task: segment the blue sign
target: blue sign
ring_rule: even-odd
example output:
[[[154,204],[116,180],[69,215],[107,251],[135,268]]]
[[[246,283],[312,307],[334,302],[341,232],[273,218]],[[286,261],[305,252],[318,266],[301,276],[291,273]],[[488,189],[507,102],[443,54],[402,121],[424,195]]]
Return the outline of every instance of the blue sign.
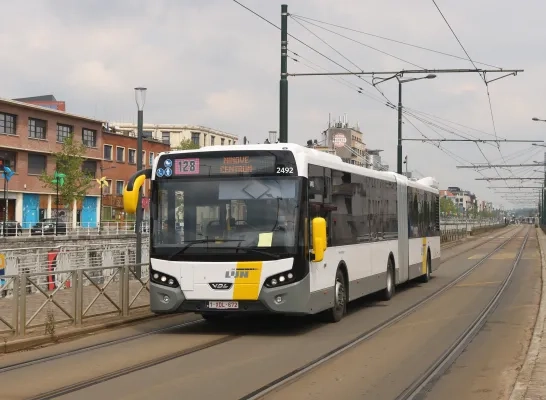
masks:
[[[161,168],[159,168],[158,170],[157,168],[156,175],[159,177],[163,177],[165,173],[163,169]]]
[[[172,175],[172,169],[170,168],[166,168],[165,171],[165,176],[167,177],[171,177]]]
[[[167,168],[171,168],[173,163],[172,164],[172,160],[170,159],[166,159],[164,162],[164,166]]]
[[[2,174],[5,179],[9,182],[9,181],[14,174],[14,173],[9,167],[5,166],[4,165],[4,170],[3,174]]]

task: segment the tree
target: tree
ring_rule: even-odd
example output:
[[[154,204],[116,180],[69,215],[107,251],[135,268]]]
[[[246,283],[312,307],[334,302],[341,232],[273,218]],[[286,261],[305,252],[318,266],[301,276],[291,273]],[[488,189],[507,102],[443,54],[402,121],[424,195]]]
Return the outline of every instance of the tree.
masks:
[[[72,135],[65,139],[59,152],[53,153],[56,160],[56,171],[65,175],[64,180],[64,184],[58,188],[59,192],[59,206],[61,204],[70,206],[74,201],[83,199],[90,188],[92,184],[92,174],[82,170],[82,166],[85,159],[86,148],[82,143],[74,141],[74,136]],[[53,182],[55,177],[54,173],[50,175],[44,170],[39,179],[44,185],[42,186],[48,188],[53,191],[57,192],[57,185]]]
[[[447,198],[441,198],[440,201],[440,210],[442,213],[451,214],[457,214],[457,209],[454,203],[454,202]]]
[[[200,147],[199,145],[194,143],[192,140],[188,139],[183,139],[178,146],[172,148],[175,150],[188,150],[199,149]]]

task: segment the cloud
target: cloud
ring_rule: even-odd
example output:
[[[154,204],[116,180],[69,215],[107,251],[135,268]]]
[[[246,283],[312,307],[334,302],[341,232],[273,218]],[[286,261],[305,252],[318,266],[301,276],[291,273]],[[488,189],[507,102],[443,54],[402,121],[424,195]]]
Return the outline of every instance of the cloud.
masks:
[[[280,32],[233,2],[218,0],[180,2],[175,0],[121,0],[104,3],[90,0],[36,0],[32,2],[13,2],[4,4],[3,13],[15,17],[4,20],[0,32],[0,51],[8,60],[0,65],[0,73],[8,78],[3,83],[3,97],[18,97],[52,93],[66,102],[69,111],[113,120],[134,120],[136,115],[133,88],[142,85],[148,88],[145,121],[160,123],[197,123],[248,137],[252,142],[263,142],[269,130],[278,130],[280,51]],[[464,59],[450,57],[355,32],[328,26],[333,30],[387,53],[382,53],[310,25],[305,26],[328,42],[335,50],[327,46],[290,18],[289,32],[347,68],[374,71],[418,68],[399,59],[429,68],[473,68],[431,1],[405,3],[398,0],[371,1],[353,0],[300,0],[289,4],[289,12],[456,55]],[[514,3],[462,0],[440,6],[470,55],[476,60],[508,68],[524,68],[524,72],[489,84],[497,134],[507,138],[543,138],[546,126],[531,122],[531,116],[544,118],[546,54],[540,51],[546,38],[542,20],[546,6],[541,0],[529,0],[523,8]],[[361,79],[347,76],[333,79],[325,77],[289,77],[289,139],[302,144],[312,138],[318,138],[327,125],[329,112],[333,118],[348,112],[350,123],[359,123],[368,147],[384,149],[382,156],[393,168],[396,164],[397,112],[385,106],[386,100],[376,89]],[[494,133],[485,86],[477,73],[439,74],[435,80],[403,84],[403,103],[406,109],[418,110],[484,131],[480,132],[421,114],[423,121],[412,118],[403,125],[403,137],[434,137],[459,138],[470,134],[489,139]],[[520,152],[519,160],[534,156],[535,149],[527,144],[501,145],[502,156],[495,146],[480,144],[481,150],[473,143],[444,142],[440,149],[430,144],[418,142],[404,142],[404,154],[408,154],[409,168],[426,175],[435,175],[443,186],[463,186],[485,200],[500,201],[474,171],[454,168],[464,162],[485,162],[484,155],[492,162]],[[345,70],[290,37],[288,47],[299,63],[289,59],[289,72],[324,68],[336,71]],[[246,0],[242,2],[278,25],[280,21],[280,0]],[[388,99],[396,105],[399,86],[392,80],[378,86]],[[495,171],[483,171],[489,176],[496,176]]]

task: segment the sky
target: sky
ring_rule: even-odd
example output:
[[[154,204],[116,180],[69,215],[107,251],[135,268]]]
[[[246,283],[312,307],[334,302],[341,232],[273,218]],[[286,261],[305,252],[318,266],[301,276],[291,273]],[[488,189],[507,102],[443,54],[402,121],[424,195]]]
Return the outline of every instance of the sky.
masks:
[[[50,94],[66,102],[68,112],[119,122],[136,122],[135,86],[148,87],[144,115],[144,123],[198,124],[246,137],[252,142],[263,142],[271,130],[279,130],[280,31],[231,0],[119,0],[107,2],[86,0],[35,0],[3,4],[3,14],[13,16],[4,20],[0,31],[1,73],[4,78],[0,97],[13,98]],[[527,0],[524,7],[510,0],[435,1],[468,54],[479,68],[524,69],[520,73],[486,84],[477,72],[438,74],[436,78],[403,84],[404,138],[493,139],[546,140],[546,122],[532,122],[531,117],[546,119],[546,63],[544,18],[546,3],[539,0]],[[239,0],[243,4],[280,27],[281,3],[289,4],[288,32],[313,49],[290,37],[288,73],[326,71],[400,71],[405,69],[474,68],[432,0],[416,0],[411,2],[358,0]],[[350,125],[359,124],[367,148],[382,149],[383,161],[396,170],[397,112],[387,106],[379,90],[396,105],[399,90],[395,78],[374,87],[358,77],[289,76],[289,141],[304,145],[308,139],[320,139],[320,133],[328,127],[328,120],[347,114]],[[434,176],[442,188],[457,186],[475,193],[479,199],[509,208],[516,205],[488,186],[538,186],[539,180],[480,181],[478,177],[540,177],[542,168],[457,169],[456,166],[480,163],[515,164],[543,161],[545,148],[525,143],[490,143],[405,141],[402,153],[408,156],[408,168],[416,176]],[[447,56],[376,37],[380,36],[453,55]],[[503,76],[504,72],[486,75],[487,80]],[[528,189],[498,189],[520,193]],[[404,78],[423,76],[405,74]],[[322,22],[352,29],[339,28]]]

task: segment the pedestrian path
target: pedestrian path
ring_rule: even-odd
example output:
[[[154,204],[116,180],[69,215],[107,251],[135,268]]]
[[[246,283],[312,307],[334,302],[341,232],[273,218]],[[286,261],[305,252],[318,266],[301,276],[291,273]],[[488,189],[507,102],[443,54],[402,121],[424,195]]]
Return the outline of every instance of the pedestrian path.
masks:
[[[546,319],[546,298],[545,294],[546,286],[546,235],[540,228],[536,230],[542,259],[542,288],[541,301],[533,334],[524,363],[519,373],[511,395],[509,400],[546,400],[546,340],[543,336]]]

